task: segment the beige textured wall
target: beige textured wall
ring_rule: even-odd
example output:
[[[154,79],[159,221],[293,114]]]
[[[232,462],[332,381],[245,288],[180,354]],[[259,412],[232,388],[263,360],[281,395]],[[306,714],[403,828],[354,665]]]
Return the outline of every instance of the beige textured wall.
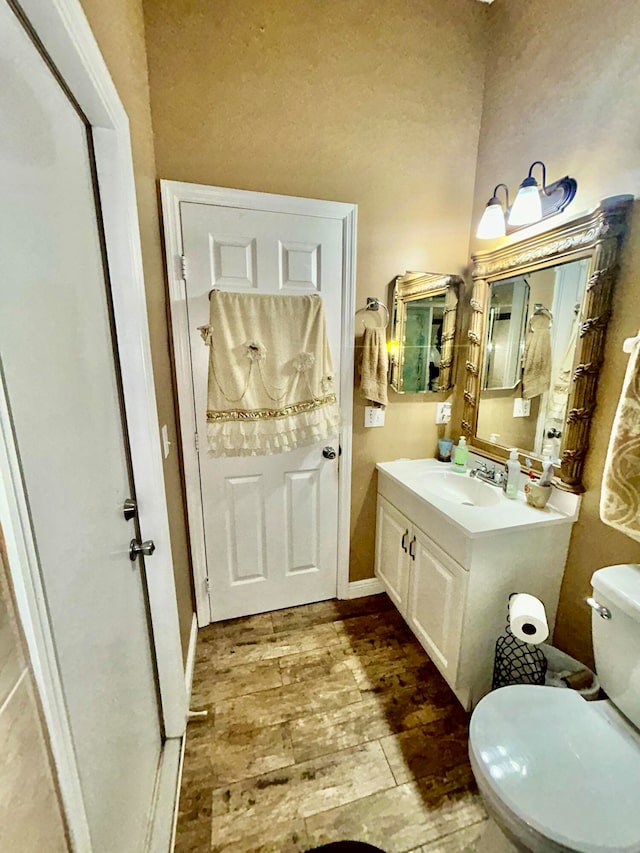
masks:
[[[11,590],[8,561],[2,531],[0,527],[0,743],[2,743],[3,759],[0,765],[0,850],[16,853],[31,853],[38,850],[60,853],[69,849],[47,738],[41,718],[41,710],[28,664],[26,649],[19,624]]]
[[[386,299],[389,280],[406,269],[459,273],[467,261],[469,227],[483,89],[486,6],[471,0],[389,0],[383,4],[362,0],[319,0],[307,4],[298,0],[149,0],[144,4],[157,168],[161,178],[357,203],[359,207],[357,305],[364,306],[368,294]],[[435,406],[415,397],[392,398],[383,429],[363,430],[363,401],[356,395],[353,468],[351,576],[353,580],[372,576],[375,520],[375,462],[402,456],[432,455],[436,445]]]
[[[159,421],[160,425],[167,424],[172,445],[170,455],[164,462],[164,472],[183,653],[186,657],[193,610],[189,554],[174,405],[174,395],[165,294],[165,280],[156,189],[155,159],[150,109],[142,0],[82,0],[83,7],[129,117],[130,122],[148,312]]]
[[[568,173],[576,178],[580,189],[571,209],[577,212],[589,208],[603,197],[619,193],[640,194],[638,105],[640,101],[640,54],[637,35],[640,24],[640,6],[627,0],[570,0],[530,0],[526,3],[498,0],[490,8],[492,52],[487,74],[474,206],[474,228],[496,182],[506,182],[514,192],[533,160],[542,159],[548,164],[550,180]],[[636,214],[624,255],[609,332],[585,475],[586,492],[579,521],[574,527],[559,608],[556,638],[558,645],[586,661],[591,659],[590,614],[582,599],[589,593],[590,574],[599,567],[620,562],[640,562],[640,545],[599,522],[599,488],[609,435],[627,360],[621,349],[623,338],[637,332],[640,315],[640,292],[637,269],[640,264],[640,219]]]

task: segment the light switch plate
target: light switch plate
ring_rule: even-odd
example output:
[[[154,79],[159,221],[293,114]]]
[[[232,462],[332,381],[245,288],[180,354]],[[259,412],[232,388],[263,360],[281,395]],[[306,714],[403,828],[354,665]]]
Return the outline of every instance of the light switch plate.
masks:
[[[380,407],[365,406],[365,415],[364,424],[365,428],[374,427],[383,427],[385,422],[385,408]]]
[[[513,402],[513,417],[527,417],[530,415],[531,403],[530,399],[519,398],[515,398]]]
[[[451,410],[452,406],[451,402],[442,402],[436,404],[436,413],[435,424],[446,424],[450,422],[451,418]]]

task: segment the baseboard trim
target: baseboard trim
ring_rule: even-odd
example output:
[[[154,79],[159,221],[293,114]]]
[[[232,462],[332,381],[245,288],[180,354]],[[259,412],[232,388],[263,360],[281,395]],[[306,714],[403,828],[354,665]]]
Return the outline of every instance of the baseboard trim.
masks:
[[[384,592],[384,588],[380,580],[374,577],[357,581],[349,582],[347,592],[346,598],[351,599],[378,594]]]
[[[185,667],[185,686],[187,698],[187,707],[189,709],[192,690],[193,675],[194,671],[196,646],[197,641],[198,625],[196,613],[193,613],[188,649]]]

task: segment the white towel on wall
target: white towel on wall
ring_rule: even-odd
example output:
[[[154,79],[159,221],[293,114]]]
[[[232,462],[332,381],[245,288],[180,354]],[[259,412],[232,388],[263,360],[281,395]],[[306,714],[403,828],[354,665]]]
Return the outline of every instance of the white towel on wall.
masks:
[[[314,295],[293,296],[263,295],[212,291],[210,298],[210,323],[199,328],[209,351],[207,411],[207,436],[210,453],[214,456],[242,456],[269,455],[308,445],[336,435],[340,427],[340,414],[335,390],[332,363],[326,334],[324,310],[321,298]]]

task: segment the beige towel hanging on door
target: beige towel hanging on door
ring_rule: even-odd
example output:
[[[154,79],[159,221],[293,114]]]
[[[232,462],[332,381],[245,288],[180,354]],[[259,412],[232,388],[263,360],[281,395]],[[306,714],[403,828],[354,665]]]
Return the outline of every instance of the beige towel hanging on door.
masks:
[[[316,295],[291,296],[263,295],[213,291],[210,296],[210,324],[199,328],[209,351],[207,418],[207,436],[210,453],[214,456],[245,456],[270,455],[309,445],[336,435],[340,427],[340,416],[335,389],[322,300]]]
[[[629,361],[618,406],[614,420],[604,470],[600,504],[600,515],[603,522],[636,540],[640,541],[640,341],[634,345]]]
[[[386,337],[386,327],[365,327],[364,333],[361,372],[361,391],[367,399],[382,406],[386,406],[388,402],[387,384],[388,380],[388,357]]]

